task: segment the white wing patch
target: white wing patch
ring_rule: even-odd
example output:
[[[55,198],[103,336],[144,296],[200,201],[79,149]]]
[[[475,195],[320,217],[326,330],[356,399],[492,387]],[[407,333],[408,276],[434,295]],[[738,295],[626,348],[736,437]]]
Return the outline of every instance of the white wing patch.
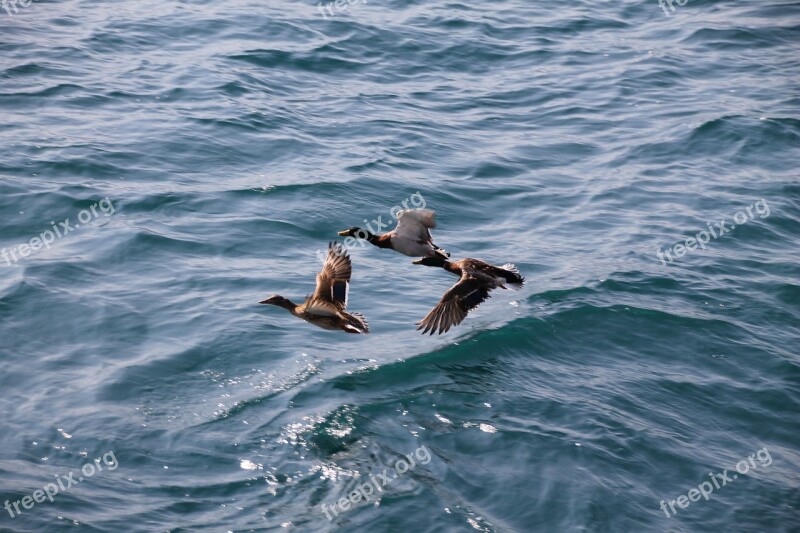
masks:
[[[518,275],[520,274],[519,271],[515,265],[509,263],[502,266],[500,268],[514,273]]]

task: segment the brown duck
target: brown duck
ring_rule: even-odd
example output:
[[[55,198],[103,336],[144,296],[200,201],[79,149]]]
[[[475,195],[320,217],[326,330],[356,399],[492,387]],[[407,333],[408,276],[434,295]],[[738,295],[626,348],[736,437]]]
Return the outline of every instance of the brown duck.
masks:
[[[281,295],[275,295],[259,302],[284,308],[293,315],[314,325],[327,330],[342,330],[349,333],[362,334],[369,334],[369,327],[363,315],[346,311],[348,301],[349,285],[351,274],[351,262],[346,250],[337,242],[329,243],[328,254],[322,269],[317,276],[316,290],[313,295],[306,297],[305,303],[297,305]]]

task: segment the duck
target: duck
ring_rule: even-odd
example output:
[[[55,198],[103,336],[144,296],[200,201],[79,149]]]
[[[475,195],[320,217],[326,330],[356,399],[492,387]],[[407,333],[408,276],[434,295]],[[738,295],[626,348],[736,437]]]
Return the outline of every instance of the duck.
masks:
[[[506,264],[500,267],[495,266],[478,259],[468,258],[453,262],[437,257],[427,257],[412,262],[415,264],[441,268],[460,277],[459,281],[446,292],[438,303],[421,321],[416,324],[423,335],[429,332],[432,336],[438,329],[438,334],[445,333],[462,322],[468,313],[490,297],[490,291],[497,288],[517,290],[522,289],[525,279],[514,264]]]
[[[348,333],[357,334],[369,334],[369,326],[364,316],[359,313],[350,313],[346,311],[348,303],[350,281],[352,269],[350,257],[342,245],[336,241],[329,243],[327,256],[322,268],[316,279],[316,291],[310,296],[306,297],[305,302],[299,305],[280,295],[274,295],[258,303],[282,307],[296,317],[323,329],[330,330],[342,330]]]
[[[338,232],[338,236],[346,236],[364,239],[379,248],[391,249],[407,256],[414,257],[439,257],[445,259],[449,258],[450,254],[433,243],[430,229],[436,228],[435,211],[419,208],[415,209],[402,210],[397,213],[398,223],[396,229],[379,236],[358,227],[352,227],[346,230]]]

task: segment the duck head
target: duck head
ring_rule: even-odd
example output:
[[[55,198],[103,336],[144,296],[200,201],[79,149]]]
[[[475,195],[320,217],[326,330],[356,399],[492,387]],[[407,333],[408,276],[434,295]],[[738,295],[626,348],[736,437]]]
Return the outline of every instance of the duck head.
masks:
[[[261,304],[266,304],[273,305],[285,308],[295,307],[291,301],[284,297],[279,295],[273,295],[266,299],[259,302]]]
[[[346,230],[338,232],[338,236],[348,237],[346,236],[369,240],[375,236],[368,231],[357,227],[352,227]]]

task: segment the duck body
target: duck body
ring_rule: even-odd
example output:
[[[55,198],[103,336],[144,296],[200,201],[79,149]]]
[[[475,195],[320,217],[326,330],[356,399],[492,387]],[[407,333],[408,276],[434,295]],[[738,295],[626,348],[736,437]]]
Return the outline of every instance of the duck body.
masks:
[[[509,284],[513,290],[517,290],[523,286],[524,278],[520,276],[518,271],[514,265],[508,264],[498,267],[477,259],[466,258],[460,261],[456,261],[452,262],[444,260],[442,268],[460,277],[465,277],[473,278],[479,281],[480,285],[490,290],[497,288],[507,289]]]
[[[438,304],[418,324],[418,330],[423,330],[423,334],[444,333],[464,320],[469,312],[490,297],[490,291],[497,288],[519,290],[523,285],[525,280],[514,265],[508,264],[498,267],[477,259],[468,258],[453,262],[436,257],[428,257],[413,262],[420,265],[439,267],[460,277],[459,281],[446,292]]]
[[[363,316],[359,313],[342,313],[331,317],[305,312],[298,317],[318,327],[328,330],[342,330],[348,333],[361,334],[366,334],[369,332],[367,323]]]
[[[330,330],[342,330],[349,333],[368,333],[369,329],[365,318],[359,313],[349,313],[345,311],[334,311],[316,307],[311,296],[302,304],[296,304],[281,296],[273,296],[260,302],[262,304],[269,304],[284,308],[292,315],[323,329]]]
[[[339,232],[339,236],[347,236],[364,239],[379,248],[391,249],[405,255],[412,257],[436,257],[447,258],[451,255],[433,243],[430,229],[436,228],[435,211],[423,209],[400,210],[397,215],[398,224],[395,229],[382,235],[376,235],[366,230],[356,227]]]
[[[323,329],[330,330],[342,330],[349,333],[360,334],[369,334],[369,328],[366,319],[359,313],[351,313],[346,311],[349,293],[349,284],[352,270],[350,259],[346,251],[339,243],[330,243],[326,260],[321,271],[317,276],[317,285],[314,294],[307,297],[303,304],[295,304],[283,296],[275,295],[259,302],[263,304],[274,305],[285,309],[294,316]]]

